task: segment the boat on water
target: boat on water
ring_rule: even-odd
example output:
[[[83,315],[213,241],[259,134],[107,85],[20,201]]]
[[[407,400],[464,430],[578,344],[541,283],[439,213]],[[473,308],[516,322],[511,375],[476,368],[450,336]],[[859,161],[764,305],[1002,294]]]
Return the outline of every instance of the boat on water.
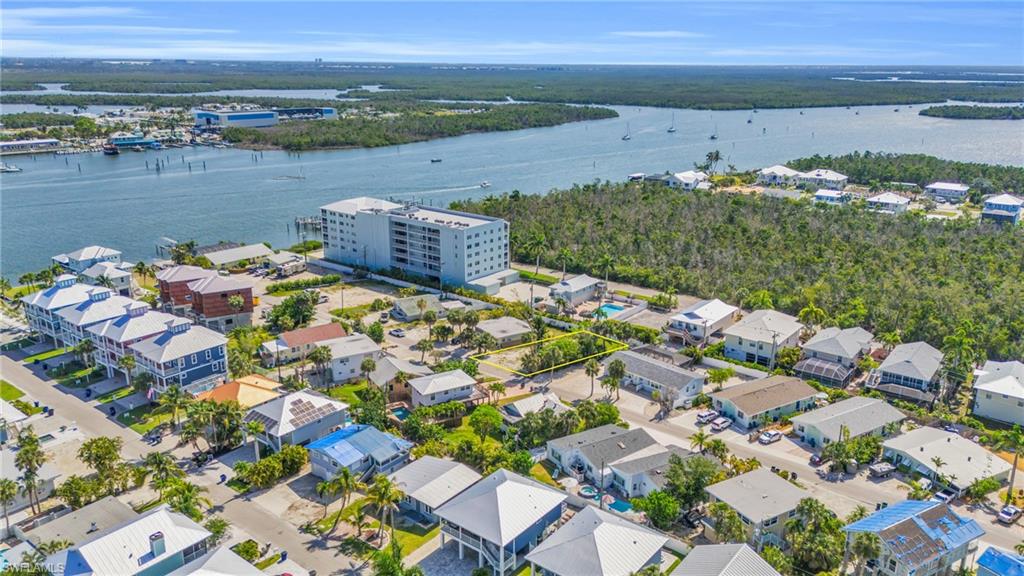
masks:
[[[136,152],[143,152],[144,150],[144,148],[140,145],[135,145],[137,146],[133,146],[131,149]]]
[[[433,158],[429,160],[432,163],[440,163],[444,160],[441,158]]]
[[[103,154],[108,155],[118,155],[120,152],[119,148],[115,145],[109,142],[102,145],[102,150]]]
[[[715,126],[715,129],[712,135],[709,136],[709,140],[716,140],[718,139],[717,128],[717,123]]]
[[[621,140],[626,141],[632,140],[631,139],[629,123],[627,122],[626,132],[621,138]]]
[[[15,173],[20,172],[23,170],[15,165],[0,162],[0,173]]]
[[[479,184],[480,188],[487,188],[491,186],[491,185],[488,180],[487,182],[486,180],[482,182]]]
[[[672,117],[672,121],[670,126],[667,130],[668,133],[675,133],[677,130],[674,124],[674,113],[673,111]]]

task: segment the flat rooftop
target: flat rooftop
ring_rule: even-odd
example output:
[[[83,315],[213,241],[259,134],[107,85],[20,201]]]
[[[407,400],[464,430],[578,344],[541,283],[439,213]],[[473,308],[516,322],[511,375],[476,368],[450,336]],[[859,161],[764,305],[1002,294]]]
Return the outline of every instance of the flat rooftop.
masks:
[[[433,207],[427,207],[411,204],[404,205],[381,199],[366,197],[357,197],[343,200],[320,207],[323,209],[353,215],[358,212],[367,212],[379,214],[386,214],[392,218],[416,221],[457,229],[467,228],[497,221],[499,219],[485,216]]]

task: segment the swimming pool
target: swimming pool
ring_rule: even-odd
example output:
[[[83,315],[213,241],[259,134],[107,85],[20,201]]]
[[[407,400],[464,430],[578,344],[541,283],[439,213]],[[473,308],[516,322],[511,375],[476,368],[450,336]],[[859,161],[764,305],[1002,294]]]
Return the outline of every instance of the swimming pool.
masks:
[[[403,421],[412,413],[405,407],[396,407],[391,410],[391,412],[398,420]]]
[[[617,499],[608,505],[609,508],[618,512],[622,513],[626,513],[632,511],[632,506],[630,502],[623,500]]]
[[[624,310],[624,307],[616,304],[610,303],[604,303],[596,310],[600,310],[604,312],[606,318]]]

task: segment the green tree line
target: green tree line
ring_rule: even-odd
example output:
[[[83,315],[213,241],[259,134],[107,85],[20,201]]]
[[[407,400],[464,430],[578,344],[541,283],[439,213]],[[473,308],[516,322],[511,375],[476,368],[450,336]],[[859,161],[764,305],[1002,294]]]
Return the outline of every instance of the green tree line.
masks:
[[[1001,120],[1019,120],[1024,119],[1024,107],[1018,106],[987,106],[965,105],[945,105],[928,107],[920,111],[918,115],[956,119],[978,119]]]
[[[0,124],[7,129],[19,129],[39,127],[64,126],[73,126],[79,118],[68,114],[43,113],[33,112],[23,112],[25,113],[7,114],[0,115]]]

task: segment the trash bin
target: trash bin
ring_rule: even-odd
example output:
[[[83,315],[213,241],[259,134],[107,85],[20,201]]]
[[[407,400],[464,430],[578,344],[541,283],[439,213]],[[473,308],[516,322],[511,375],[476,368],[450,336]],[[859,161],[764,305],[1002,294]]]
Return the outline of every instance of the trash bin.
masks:
[[[278,563],[281,563],[287,560],[288,554],[289,553],[285,550],[281,550],[280,557]]]

